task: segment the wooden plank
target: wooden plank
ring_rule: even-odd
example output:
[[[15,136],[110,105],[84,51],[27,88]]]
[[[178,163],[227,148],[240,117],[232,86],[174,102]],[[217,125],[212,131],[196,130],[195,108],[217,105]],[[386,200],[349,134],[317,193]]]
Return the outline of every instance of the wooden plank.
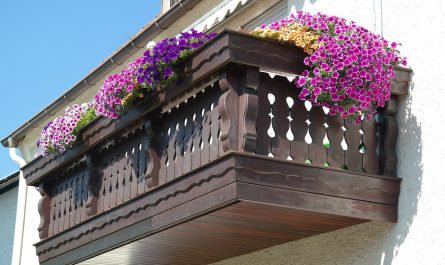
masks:
[[[373,118],[372,120],[368,120],[363,123],[362,127],[364,134],[362,135],[363,143],[365,147],[364,150],[362,164],[363,162],[363,170],[368,173],[377,174],[379,169],[379,166],[377,154],[377,147],[378,143],[377,134],[377,123]]]
[[[323,166],[326,161],[326,150],[323,144],[323,139],[326,133],[325,128],[323,124],[325,120],[325,115],[323,111],[322,107],[317,106],[313,106],[310,111],[309,116],[310,125],[309,126],[309,132],[312,138],[312,142],[309,146],[309,159],[311,160],[312,164],[316,165]]]
[[[327,118],[327,123],[329,127],[327,129],[327,134],[331,145],[327,149],[327,162],[330,167],[337,168],[343,168],[344,164],[344,151],[342,148],[341,143],[343,139],[344,135],[342,130],[343,122],[339,116],[333,116],[329,115]]]
[[[290,125],[288,120],[289,110],[288,106],[286,102],[286,98],[288,95],[288,87],[289,81],[284,77],[280,76],[276,76],[272,81],[272,92],[275,97],[275,101],[272,108],[272,112],[273,116],[272,120],[273,128],[275,132],[275,136],[272,140],[272,154],[277,158],[283,159],[287,159],[290,155],[290,142],[287,138],[286,134],[288,130]]]
[[[291,143],[291,156],[293,160],[298,162],[305,163],[309,156],[308,152],[309,148],[305,140],[305,137],[308,131],[308,124],[305,122],[308,118],[308,113],[303,101],[298,98],[301,89],[294,90],[289,93],[294,101],[294,103],[290,114],[292,119],[291,124],[291,128],[295,139]]]
[[[359,151],[361,136],[359,132],[361,126],[355,123],[355,121],[345,120],[344,125],[346,129],[345,134],[345,139],[348,146],[345,152],[345,165],[348,170],[359,172],[363,172],[362,165],[362,155]]]

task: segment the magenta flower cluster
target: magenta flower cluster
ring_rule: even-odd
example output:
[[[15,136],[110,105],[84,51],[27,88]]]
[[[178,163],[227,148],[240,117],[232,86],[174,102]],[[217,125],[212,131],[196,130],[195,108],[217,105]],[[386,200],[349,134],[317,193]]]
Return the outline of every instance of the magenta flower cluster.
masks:
[[[73,144],[76,140],[77,135],[75,135],[74,130],[78,124],[79,120],[93,107],[93,103],[84,103],[81,105],[76,104],[71,107],[66,108],[64,115],[57,117],[54,121],[50,122],[46,125],[42,131],[41,137],[38,142],[38,146],[44,156],[51,152],[62,152],[66,151],[67,147]]]
[[[132,92],[137,85],[137,78],[139,69],[142,67],[142,58],[139,58],[134,61],[128,64],[126,69],[123,70],[117,74],[110,75],[104,82],[100,88],[94,99],[96,106],[96,114],[99,116],[103,116],[115,119],[119,117],[118,113],[122,110],[122,106],[121,102],[123,97],[127,94]]]
[[[390,98],[390,80],[394,78],[394,65],[406,65],[406,58],[402,58],[397,48],[399,44],[394,42],[390,43],[381,36],[342,18],[320,14],[312,15],[306,12],[299,12],[273,25],[278,28],[294,23],[304,26],[320,35],[318,41],[321,45],[315,52],[304,59],[305,65],[309,66],[309,70],[304,71],[301,76],[296,79],[296,85],[302,89],[298,97],[302,100],[308,100],[317,105],[328,107],[331,115],[339,114],[344,118],[352,118],[359,122],[366,118],[371,118],[377,107],[383,107]]]
[[[190,54],[194,50],[200,47],[205,43],[216,35],[216,33],[205,34],[192,29],[191,31],[182,33],[177,37],[162,40],[155,45],[152,51],[147,50],[141,58],[142,60],[142,67],[139,68],[138,82],[148,89],[155,89],[159,84],[163,85],[175,80],[177,77],[174,71],[174,65],[178,63],[178,61]]]
[[[179,37],[168,38],[159,42],[154,46],[152,51],[148,50],[140,57],[128,65],[128,67],[119,73],[109,76],[105,81],[95,97],[95,102],[97,106],[97,115],[109,117],[113,119],[117,119],[123,107],[121,102],[125,96],[137,89],[142,93],[156,89],[157,87],[172,83],[176,80],[177,75],[174,71],[174,67],[182,57],[183,58],[196,49],[215,36],[215,33],[207,34],[193,30],[190,32],[181,33]]]
[[[164,39],[155,45],[152,52],[148,50],[143,55],[127,65],[127,68],[116,74],[111,75],[106,79],[96,95],[93,103],[85,103],[80,106],[76,105],[65,110],[65,114],[56,118],[53,122],[48,123],[42,131],[38,144],[42,154],[47,155],[52,152],[63,152],[76,141],[77,133],[80,128],[98,116],[108,117],[112,119],[117,119],[124,106],[124,101],[128,105],[136,99],[140,99],[144,98],[145,93],[168,83],[175,81],[177,75],[174,71],[175,65],[193,51],[201,46],[216,35],[215,33],[210,34],[206,34],[193,30],[190,32],[183,33],[177,38]],[[76,127],[80,123],[81,127]]]

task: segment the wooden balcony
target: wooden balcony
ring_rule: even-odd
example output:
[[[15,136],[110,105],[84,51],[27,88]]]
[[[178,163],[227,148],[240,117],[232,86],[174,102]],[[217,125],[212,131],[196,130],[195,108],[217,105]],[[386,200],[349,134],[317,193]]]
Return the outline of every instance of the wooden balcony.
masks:
[[[46,264],[62,264],[80,262],[102,264],[206,264],[283,243],[372,220],[396,222],[400,179],[395,176],[397,160],[395,150],[398,129],[396,120],[398,96],[406,95],[410,72],[398,68],[392,86],[392,97],[385,109],[381,109],[375,119],[359,125],[327,115],[322,108],[306,106],[298,97],[298,88],[284,76],[299,74],[304,70],[303,59],[305,55],[300,49],[226,30],[196,52],[180,66],[182,76],[177,86],[171,87],[140,104],[116,121],[100,119],[83,130],[81,142],[64,154],[38,158],[22,168],[28,185],[39,186],[42,197],[39,206],[41,222],[39,227],[40,241],[35,245],[40,262]]]

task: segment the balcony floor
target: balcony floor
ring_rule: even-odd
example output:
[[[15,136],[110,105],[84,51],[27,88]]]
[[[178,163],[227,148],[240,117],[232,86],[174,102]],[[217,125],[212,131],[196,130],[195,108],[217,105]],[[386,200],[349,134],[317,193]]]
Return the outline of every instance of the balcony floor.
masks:
[[[365,220],[361,219],[317,213],[283,207],[251,202],[238,202],[200,217],[120,247],[85,261],[80,264],[155,264],[164,265],[185,264],[207,264],[217,261],[241,255],[287,242],[331,231],[364,222]]]

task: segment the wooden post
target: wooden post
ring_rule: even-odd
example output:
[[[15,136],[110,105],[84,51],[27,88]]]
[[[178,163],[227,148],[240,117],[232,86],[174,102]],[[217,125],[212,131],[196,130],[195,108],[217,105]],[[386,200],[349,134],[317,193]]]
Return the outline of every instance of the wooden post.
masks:
[[[87,218],[97,214],[97,207],[99,191],[101,186],[101,177],[99,171],[99,160],[97,152],[91,151],[86,154],[86,160],[88,179],[87,190],[88,188],[88,197],[86,205],[86,212]]]
[[[160,141],[160,134],[155,132],[153,128],[153,123],[151,119],[147,118],[144,123],[144,127],[147,138],[144,142],[144,147],[146,158],[146,170],[144,174],[147,189],[153,188],[159,185],[159,171],[160,165],[159,156],[156,150],[156,143]]]
[[[40,222],[38,228],[39,235],[40,239],[44,239],[48,237],[48,233],[49,227],[50,216],[51,198],[50,198],[45,186],[42,182],[39,186],[39,192],[42,197],[39,201],[38,206],[38,210],[40,217]]]

